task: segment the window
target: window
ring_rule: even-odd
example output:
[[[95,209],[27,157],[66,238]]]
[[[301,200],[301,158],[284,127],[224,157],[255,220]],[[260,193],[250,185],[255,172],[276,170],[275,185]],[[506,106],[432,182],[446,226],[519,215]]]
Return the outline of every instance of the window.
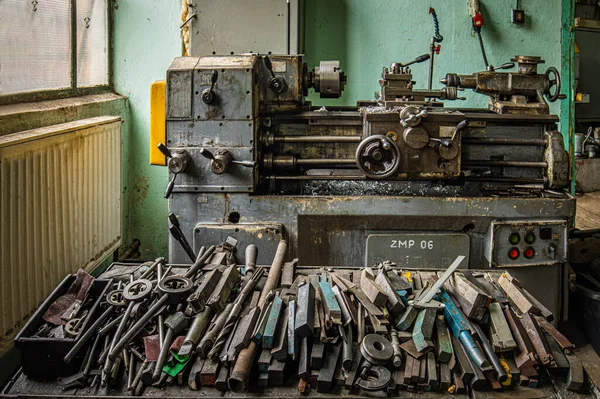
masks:
[[[48,92],[65,93],[69,95],[81,93],[89,87],[108,86],[108,0],[0,0],[0,98],[5,98],[17,94]]]

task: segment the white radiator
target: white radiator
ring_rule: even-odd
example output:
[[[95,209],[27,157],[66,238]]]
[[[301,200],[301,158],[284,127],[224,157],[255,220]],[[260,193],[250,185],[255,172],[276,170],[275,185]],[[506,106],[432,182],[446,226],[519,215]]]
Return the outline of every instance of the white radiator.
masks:
[[[80,268],[92,269],[121,244],[121,117],[103,116],[31,130],[0,137],[0,354],[10,347],[13,337],[30,315],[63,278],[66,274],[75,272]]]

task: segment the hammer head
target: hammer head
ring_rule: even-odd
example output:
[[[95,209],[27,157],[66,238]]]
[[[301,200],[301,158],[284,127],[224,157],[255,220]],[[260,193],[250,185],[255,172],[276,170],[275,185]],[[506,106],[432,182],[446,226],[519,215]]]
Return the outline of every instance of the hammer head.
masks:
[[[174,313],[169,315],[165,320],[165,326],[173,331],[174,335],[178,334],[186,329],[188,325],[188,320],[184,313],[180,311]]]

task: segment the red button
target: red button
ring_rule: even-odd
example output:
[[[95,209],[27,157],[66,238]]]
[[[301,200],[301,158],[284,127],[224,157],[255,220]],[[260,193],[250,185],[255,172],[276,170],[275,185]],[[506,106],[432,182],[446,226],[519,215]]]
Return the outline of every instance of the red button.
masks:
[[[520,251],[516,248],[511,248],[508,255],[510,259],[514,260],[518,258],[520,253],[518,252]]]
[[[529,259],[532,258],[535,254],[535,252],[533,248],[531,247],[527,247],[524,252],[524,256]]]

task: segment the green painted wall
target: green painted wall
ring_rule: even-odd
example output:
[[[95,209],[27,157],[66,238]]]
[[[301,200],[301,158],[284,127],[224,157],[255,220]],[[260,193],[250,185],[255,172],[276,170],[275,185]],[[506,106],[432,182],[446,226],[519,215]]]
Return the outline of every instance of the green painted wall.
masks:
[[[166,70],[174,58],[181,55],[181,43],[179,27],[180,0],[113,0],[113,83],[116,91],[128,97],[129,109],[129,117],[126,121],[126,133],[123,138],[123,183],[124,237],[123,242],[126,246],[135,238],[141,239],[141,252],[143,258],[167,255],[167,200],[162,197],[167,183],[167,169],[163,167],[149,165],[149,88],[153,81],[165,79]]]
[[[433,33],[433,21],[427,10],[431,6],[436,9],[444,38],[440,55],[436,57],[434,87],[442,87],[438,82],[447,72],[470,73],[484,69],[477,39],[472,32],[467,0],[431,0],[427,1],[401,0],[306,0],[306,55],[311,68],[321,60],[339,59],[343,68],[349,75],[348,85],[341,100],[323,100],[310,96],[315,103],[353,105],[357,99],[372,99],[382,68],[395,61],[402,62],[428,52],[430,38]],[[180,0],[113,0],[113,79],[117,92],[129,97],[129,116],[126,121],[124,140],[124,243],[128,245],[134,237],[141,239],[143,258],[167,254],[167,202],[162,196],[167,180],[166,168],[148,165],[149,89],[151,82],[164,78],[166,70],[173,58],[181,54],[179,24]],[[561,0],[520,0],[527,14],[527,24],[518,27],[509,22],[515,0],[481,0],[485,22],[483,33],[489,61],[496,66],[508,61],[516,54],[539,55],[546,60],[545,66],[561,66]],[[450,104],[463,107],[487,106],[487,97],[465,91],[468,100]],[[427,64],[413,67],[417,88],[426,88]],[[560,104],[554,103],[551,108],[553,113],[560,113]]]
[[[342,67],[348,75],[348,85],[341,100],[320,100],[317,96],[311,95],[312,101],[327,104],[354,105],[357,99],[373,99],[375,90],[379,90],[378,80],[383,66],[389,66],[393,62],[406,62],[418,56],[429,52],[430,39],[433,34],[433,18],[428,12],[429,7],[435,7],[440,25],[440,32],[444,37],[439,55],[435,57],[433,88],[443,87],[439,81],[448,72],[467,74],[485,69],[477,38],[472,29],[467,0],[431,0],[425,1],[403,0],[306,0],[305,43],[307,60],[311,68],[321,60],[339,59]],[[556,66],[560,71],[561,51],[561,0],[521,0],[521,6],[526,12],[526,23],[522,26],[511,24],[511,12],[516,0],[481,0],[481,8],[485,23],[482,32],[489,62],[494,66],[507,62],[517,54],[542,56],[546,63],[539,69],[543,72],[547,66]],[[447,106],[474,107],[487,107],[487,97],[465,90],[466,101],[453,101]],[[412,66],[413,74],[416,81],[416,88],[427,88],[428,62]],[[558,102],[551,107],[552,113],[560,113]]]

